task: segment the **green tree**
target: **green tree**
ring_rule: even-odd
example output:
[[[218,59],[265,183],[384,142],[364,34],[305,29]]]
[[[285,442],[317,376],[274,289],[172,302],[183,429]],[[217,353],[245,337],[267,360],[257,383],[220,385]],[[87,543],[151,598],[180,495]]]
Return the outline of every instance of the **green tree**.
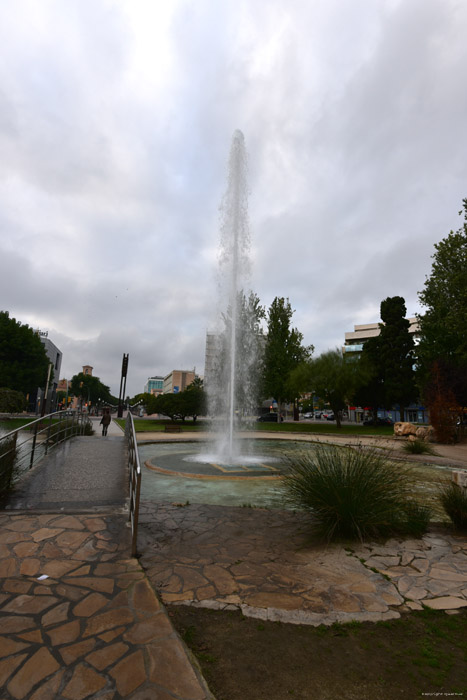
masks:
[[[337,348],[333,350],[328,350],[317,357],[299,365],[292,374],[291,381],[294,385],[296,390],[303,392],[312,392],[318,395],[330,405],[336,418],[337,427],[341,428],[341,413],[351,399],[356,389],[363,380],[360,363],[354,359],[349,359]]]
[[[111,395],[109,387],[103,384],[98,377],[93,376],[80,372],[72,377],[71,382],[71,394],[82,399],[82,401],[89,401],[94,405],[99,401],[115,404],[118,400]]]
[[[302,346],[303,336],[296,328],[291,328],[291,320],[294,313],[288,299],[276,297],[272,303],[268,313],[268,323],[266,343],[264,354],[263,377],[263,392],[265,396],[274,398],[278,405],[278,421],[280,420],[281,406],[284,401],[294,401],[297,397],[296,386],[291,380],[291,373],[299,364],[308,360],[313,352],[313,346]]]
[[[25,406],[25,398],[23,393],[13,390],[5,388],[0,388],[0,412],[5,413],[18,413],[24,410]]]
[[[402,419],[405,407],[417,398],[414,367],[415,361],[414,343],[413,336],[409,331],[410,323],[406,318],[406,309],[405,300],[399,296],[385,298],[381,303],[380,312],[382,322],[380,326],[380,334],[366,341],[363,347],[362,356],[362,363],[369,369],[369,380],[359,393],[359,402],[372,405],[375,414],[378,407],[388,409],[392,408],[394,404],[399,404]]]
[[[460,405],[467,406],[467,337],[465,321],[467,317],[467,199],[463,199],[463,209],[458,213],[465,216],[463,224],[456,232],[451,231],[448,236],[435,245],[431,274],[425,281],[424,288],[419,294],[420,303],[426,308],[424,315],[418,316],[420,327],[420,339],[417,350],[419,382],[423,389],[429,381],[434,363],[441,363],[444,376],[449,378],[450,389]]]
[[[24,394],[34,391],[39,387],[44,388],[47,378],[49,359],[38,335],[28,326],[22,324],[10,317],[8,311],[0,311],[0,374],[2,386],[6,388],[22,392]]]

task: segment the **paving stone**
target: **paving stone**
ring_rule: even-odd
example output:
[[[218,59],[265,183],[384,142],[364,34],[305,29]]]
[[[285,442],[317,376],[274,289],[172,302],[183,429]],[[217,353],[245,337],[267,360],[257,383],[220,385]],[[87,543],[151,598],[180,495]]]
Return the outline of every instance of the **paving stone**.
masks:
[[[20,568],[20,574],[26,576],[33,576],[39,571],[40,565],[40,560],[35,558],[26,558],[21,561]]]
[[[125,696],[135,690],[147,680],[143,652],[139,650],[117,663],[108,673],[115,679],[117,690],[120,695]],[[174,659],[168,662],[174,664]]]
[[[54,596],[42,596],[20,595],[13,599],[3,607],[3,612],[11,612],[21,614],[38,614],[58,601]]]
[[[89,574],[91,569],[90,565],[82,565],[84,566],[79,566],[76,570],[68,572],[68,577],[83,576],[85,576]]]
[[[0,544],[0,559],[6,558],[10,556],[10,549],[7,545],[3,544]]]
[[[29,581],[18,580],[14,579],[7,579],[4,584],[3,589],[4,591],[12,593],[28,593],[30,589],[33,584]]]
[[[106,524],[104,520],[99,517],[94,518],[88,518],[84,519],[83,523],[87,529],[91,532],[95,532],[106,529]]]
[[[202,587],[196,589],[196,600],[200,600],[212,598],[216,596],[217,592],[213,585],[210,585]]]
[[[55,646],[75,641],[79,635],[80,631],[80,626],[79,621],[75,620],[56,628],[52,629],[47,632],[53,646]]]
[[[245,602],[250,606],[266,608],[270,607],[281,608],[287,610],[291,610],[299,608],[301,603],[299,598],[291,594],[276,592],[278,593],[266,593],[259,591],[245,597]]]
[[[420,600],[426,598],[426,597],[428,593],[426,589],[419,587],[413,587],[408,590],[405,595],[407,599],[408,598],[414,600]]]
[[[12,557],[1,560],[2,564],[0,568],[0,578],[7,578],[16,575],[18,567],[18,563],[16,559]]]
[[[60,653],[66,665],[76,662],[75,661],[79,658],[92,651],[96,643],[96,638],[91,638],[86,640],[78,642],[69,646],[63,647],[60,649]]]
[[[43,644],[43,638],[41,633],[40,630],[32,630],[34,631],[24,633],[20,633],[18,636],[25,641]]]
[[[92,669],[80,663],[76,668],[71,679],[62,692],[63,697],[69,700],[82,700],[86,698],[95,696],[107,683],[106,679]]]
[[[237,591],[237,585],[233,576],[226,570],[220,566],[212,565],[210,566],[204,566],[203,572],[205,576],[216,588],[221,595],[226,595],[231,594]]]
[[[170,695],[162,689],[153,686],[146,688],[135,691],[131,696],[131,700],[174,700],[174,697],[171,693]]]
[[[121,642],[116,643],[111,645],[108,645],[104,648],[93,652],[87,655],[85,660],[96,668],[101,671],[111,666],[122,656],[128,651],[129,646]]]
[[[425,558],[426,559],[413,559],[411,563],[411,566],[419,571],[424,574],[426,573],[430,566],[430,564],[429,560]]]
[[[467,583],[467,574],[463,574],[452,571],[447,570],[438,568],[433,566],[430,571],[430,578],[437,579],[447,581],[452,581],[462,583]]]
[[[401,556],[400,566],[406,566],[412,562],[414,558],[414,554],[411,552],[403,552]]]
[[[88,594],[88,590],[79,588],[69,585],[60,584],[55,588],[57,595],[67,598],[73,601],[77,601],[81,599]]]
[[[460,598],[449,596],[444,596],[444,597],[429,599],[424,600],[424,604],[429,607],[435,609],[443,609],[441,610],[455,609],[467,606],[467,600]]]
[[[68,618],[68,612],[70,604],[69,602],[63,602],[58,605],[51,610],[44,614],[41,620],[41,626],[46,627],[63,621]]]
[[[61,534],[56,538],[56,545],[63,549],[66,548],[75,549],[81,546],[86,539],[90,536],[88,532],[79,532],[71,530],[67,530]]]
[[[16,545],[13,550],[17,557],[22,558],[29,557],[36,553],[40,546],[39,543],[29,541],[27,542],[23,542]]]
[[[37,683],[46,678],[59,669],[59,665],[55,659],[45,647],[41,647],[33,656],[26,661],[11,679],[7,686],[8,692],[15,698],[20,699],[25,697]]]
[[[26,643],[17,642],[4,636],[0,636],[0,659],[8,656],[13,655],[29,647],[30,645]]]
[[[144,579],[136,582],[133,586],[130,592],[131,599],[133,606],[136,610],[151,613],[156,612],[160,610],[160,604],[153,590],[146,579]]]
[[[149,644],[147,648],[149,659],[149,680],[154,683],[167,689],[174,695],[195,700],[204,700],[205,694],[199,682],[180,642],[176,639],[169,639],[159,643]]]
[[[2,610],[1,626],[1,630],[3,634],[14,633],[20,632],[24,630],[30,629],[35,626],[34,618],[30,617],[17,616],[15,615],[7,616],[3,615],[3,611]]]
[[[77,568],[77,563],[73,561],[53,560],[45,563],[42,567],[42,573],[55,578],[60,578],[66,574],[71,570]]]
[[[51,559],[58,559],[63,558],[63,552],[57,547],[55,543],[51,541],[47,541],[42,547],[41,554],[44,557]]]
[[[30,700],[50,700],[53,698],[57,697],[57,692],[60,686],[61,681],[64,671],[60,670],[49,680],[40,686],[40,688],[35,691],[30,698]]]
[[[28,655],[24,653],[16,656],[11,656],[7,658],[0,661],[0,688],[4,687],[8,679],[18,667],[27,656]]]
[[[14,531],[19,532],[29,532],[35,529],[36,527],[35,523],[29,518],[25,519],[19,519],[13,518],[4,525],[5,529]]]
[[[28,541],[32,538],[28,535],[26,535],[9,531],[0,532],[0,544],[13,544]]]
[[[173,632],[172,626],[165,613],[161,612],[145,621],[138,622],[128,629],[123,636],[123,639],[133,644],[145,644],[150,641],[164,637],[170,636]]]
[[[60,528],[42,528],[32,533],[32,537],[35,542],[40,542],[47,539],[50,539],[61,533],[63,530]]]
[[[73,615],[81,617],[89,617],[94,614],[108,603],[108,599],[100,593],[95,592],[90,594],[76,605],[73,609]]]
[[[53,523],[55,527],[63,528],[67,528],[77,530],[83,530],[85,526],[76,516],[67,515],[56,519]]]
[[[71,583],[76,586],[80,586],[104,593],[112,594],[114,587],[114,580],[109,578],[91,577],[76,577],[70,580],[68,577],[63,579],[65,583]]]
[[[411,610],[416,610],[414,611],[422,610],[423,608],[423,606],[421,604],[414,601],[410,601],[410,600],[406,602],[406,606]]]
[[[109,630],[115,627],[127,624],[133,622],[133,614],[127,609],[117,609],[92,617],[88,622],[83,637],[93,636]]]
[[[406,576],[402,576],[397,582],[396,584],[399,591],[403,596],[411,587],[413,587],[414,582],[412,577]]]
[[[126,627],[122,626],[98,635],[99,639],[101,639],[107,643],[113,640],[117,637],[121,635],[126,629]]]

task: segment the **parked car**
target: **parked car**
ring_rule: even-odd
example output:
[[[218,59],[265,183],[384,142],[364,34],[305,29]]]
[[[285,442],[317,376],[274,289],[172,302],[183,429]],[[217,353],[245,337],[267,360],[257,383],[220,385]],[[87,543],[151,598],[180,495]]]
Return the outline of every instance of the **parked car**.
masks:
[[[309,412],[308,412],[304,414],[303,413],[303,418],[305,419],[309,419],[313,418],[313,413]]]
[[[321,415],[322,418],[328,420],[334,420],[334,414],[329,410],[325,410]]]
[[[264,414],[260,416],[257,418],[257,422],[278,422],[276,413],[270,413],[268,414]],[[281,416],[280,418],[280,422],[283,422],[283,417]]]
[[[322,415],[322,412],[320,411],[315,411],[314,414],[314,418],[317,419],[321,419]]]
[[[331,420],[335,420],[335,417],[333,413],[330,413],[326,414],[326,420],[330,421]]]
[[[376,420],[373,418],[369,418],[363,421],[363,425],[366,426],[391,426],[394,424],[392,420],[388,417],[384,418],[377,417]]]

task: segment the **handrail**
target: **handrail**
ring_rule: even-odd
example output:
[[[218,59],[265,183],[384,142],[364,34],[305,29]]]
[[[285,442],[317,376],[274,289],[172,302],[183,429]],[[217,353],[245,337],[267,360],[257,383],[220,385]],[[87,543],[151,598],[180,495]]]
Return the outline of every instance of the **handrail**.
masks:
[[[125,435],[127,440],[128,450],[129,486],[130,493],[129,496],[129,520],[131,521],[132,537],[131,557],[137,557],[137,537],[139,514],[140,493],[141,481],[141,470],[138,451],[133,416],[128,410],[125,427]]]
[[[37,461],[43,458],[49,451],[71,437],[84,434],[87,425],[90,421],[88,415],[80,412],[70,411],[58,411],[43,416],[28,423],[0,437],[0,491],[7,491],[12,485],[15,473],[21,473],[27,469],[31,469]],[[27,435],[26,431],[33,434]]]

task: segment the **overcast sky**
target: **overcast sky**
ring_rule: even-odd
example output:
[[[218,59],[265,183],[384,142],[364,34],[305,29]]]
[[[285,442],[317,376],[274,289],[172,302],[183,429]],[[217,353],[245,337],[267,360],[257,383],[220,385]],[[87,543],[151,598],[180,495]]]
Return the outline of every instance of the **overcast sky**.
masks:
[[[461,0],[125,0],[17,0],[0,3],[0,307],[21,322],[46,331],[63,353],[62,377],[71,378],[86,363],[118,395],[122,353],[130,353],[127,394],[142,392],[146,377],[194,367],[203,375],[205,343],[215,296],[220,204],[225,189],[230,142],[235,129],[243,130],[249,159],[249,213],[252,243],[252,286],[267,308],[276,296],[288,296],[295,311],[293,322],[318,352],[344,344],[344,333],[359,323],[378,321],[380,300],[397,294],[405,298],[409,316],[420,310],[417,294],[430,270],[434,244],[463,223],[458,214],[467,190],[467,2]]]

